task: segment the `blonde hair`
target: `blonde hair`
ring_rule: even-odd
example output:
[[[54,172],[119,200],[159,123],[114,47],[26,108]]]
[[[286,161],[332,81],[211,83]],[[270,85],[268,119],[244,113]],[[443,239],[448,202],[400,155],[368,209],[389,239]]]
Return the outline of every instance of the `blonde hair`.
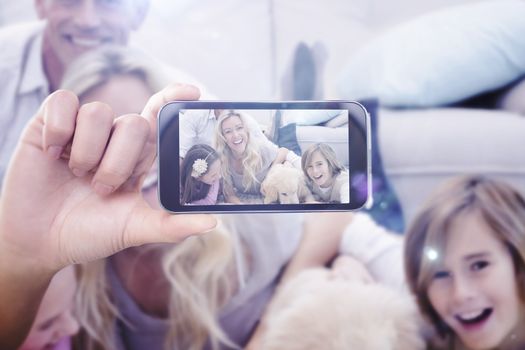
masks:
[[[208,339],[214,350],[218,349],[220,343],[235,347],[221,328],[216,318],[220,308],[232,294],[231,271],[234,266],[232,242],[229,234],[221,227],[214,231],[198,237],[190,238],[179,244],[175,245],[164,253],[162,267],[165,276],[171,285],[169,311],[170,327],[166,338],[165,349],[171,349],[176,345],[184,349],[202,349]],[[89,350],[98,349],[116,349],[115,322],[120,319],[126,322],[119,313],[112,295],[106,272],[106,260],[101,260],[83,265],[76,301],[78,318],[84,333],[82,348]],[[143,55],[128,48],[108,46],[102,49],[89,52],[71,64],[64,77],[62,87],[75,92],[80,98],[89,92],[107,83],[112,77],[125,74],[135,75],[144,81],[153,92],[162,88],[164,84],[156,72],[152,63]]]
[[[235,267],[233,256],[233,246],[230,235],[222,226],[204,235],[191,237],[165,251],[162,258],[162,270],[171,287],[168,319],[170,323],[169,329],[165,342],[165,349],[183,349],[194,350],[203,349],[208,339],[213,349],[219,349],[221,344],[236,347],[220,327],[217,316],[221,308],[233,294],[233,285],[232,280]],[[106,260],[102,260],[84,265],[76,303],[79,322],[88,336],[83,345],[86,349],[112,349],[116,348],[115,323],[117,319],[127,322],[119,313],[114,303],[106,274]]]
[[[514,263],[519,290],[521,299],[525,301],[525,200],[520,193],[507,184],[480,176],[463,176],[450,181],[440,188],[429,200],[417,216],[406,234],[405,247],[405,271],[410,288],[416,297],[421,311],[435,326],[442,341],[449,344],[454,342],[455,336],[433,307],[427,293],[431,280],[437,269],[437,263],[424,258],[425,247],[431,247],[439,251],[444,251],[448,237],[447,233],[454,222],[474,213],[479,213],[496,237],[507,246]]]
[[[221,170],[225,186],[233,190],[232,172],[231,174],[233,153],[227,144],[224,136],[222,132],[222,123],[226,120],[232,117],[238,117],[241,121],[248,136],[245,150],[242,156],[242,160],[243,174],[242,183],[244,191],[248,191],[256,186],[259,182],[256,176],[263,166],[263,162],[260,153],[260,146],[257,140],[254,139],[246,118],[243,114],[232,110],[228,110],[219,116],[215,134],[215,147],[221,156],[222,166]]]
[[[208,338],[213,349],[219,349],[219,344],[226,344],[231,347],[235,347],[218,323],[217,316],[221,308],[231,297],[233,293],[233,287],[232,280],[234,271],[233,246],[231,237],[222,226],[207,234],[189,238],[178,246],[166,253],[163,259],[163,271],[172,286],[169,309],[170,320],[173,322],[168,336],[166,349],[178,348],[183,349],[196,350],[204,348]]]
[[[115,336],[115,321],[122,318],[112,300],[110,288],[105,271],[106,269],[106,260],[97,260],[80,266],[79,282],[75,302],[76,316],[81,327],[82,337],[80,340],[82,347],[88,350],[101,349],[113,349],[117,348]]]
[[[154,65],[152,58],[138,51],[126,47],[109,45],[100,49],[89,51],[78,58],[69,65],[65,73],[60,86],[64,89],[70,90],[76,93],[80,99],[88,93],[97,88],[105,84],[111,79],[116,76],[125,75],[132,75],[142,80],[150,89],[152,93],[159,91],[166,86],[169,82],[162,78],[160,73],[153,69]]]

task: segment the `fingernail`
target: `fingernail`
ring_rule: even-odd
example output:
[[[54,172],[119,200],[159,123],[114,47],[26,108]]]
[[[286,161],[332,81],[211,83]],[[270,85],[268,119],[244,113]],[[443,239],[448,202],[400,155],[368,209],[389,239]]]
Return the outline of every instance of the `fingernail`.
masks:
[[[114,188],[113,186],[107,185],[99,182],[95,182],[93,186],[96,192],[100,194],[101,195],[107,195],[113,192]]]
[[[63,151],[63,147],[57,146],[49,146],[47,149],[47,153],[51,158],[55,159],[59,159]]]
[[[78,177],[82,177],[86,175],[87,173],[87,171],[76,168],[73,168],[72,171],[74,175]]]

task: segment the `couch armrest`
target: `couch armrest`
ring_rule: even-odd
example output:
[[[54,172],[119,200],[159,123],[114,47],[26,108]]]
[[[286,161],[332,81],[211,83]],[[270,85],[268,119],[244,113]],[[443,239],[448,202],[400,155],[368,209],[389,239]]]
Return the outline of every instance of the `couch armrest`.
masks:
[[[421,204],[436,186],[447,178],[455,175],[476,173],[507,180],[525,194],[525,118],[517,114],[499,111],[450,108],[419,110],[395,110],[381,109],[379,115],[379,145],[383,158],[383,164],[401,202],[407,225],[411,222]]]

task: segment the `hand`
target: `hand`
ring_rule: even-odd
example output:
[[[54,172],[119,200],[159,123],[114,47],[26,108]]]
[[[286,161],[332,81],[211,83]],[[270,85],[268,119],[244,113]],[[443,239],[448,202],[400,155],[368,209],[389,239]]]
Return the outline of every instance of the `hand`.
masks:
[[[13,262],[24,261],[46,271],[57,271],[68,264],[86,262],[108,256],[125,248],[152,242],[177,242],[192,234],[212,229],[216,224],[215,219],[208,215],[174,215],[151,209],[145,202],[140,192],[142,182],[155,157],[157,114],[162,105],[170,100],[193,100],[199,97],[198,89],[190,86],[174,85],[165,89],[151,98],[141,115],[127,115],[115,118],[109,106],[96,102],[80,106],[77,97],[66,91],[58,91],[49,96],[24,133],[8,170],[0,200],[0,243],[3,253],[17,258]]]

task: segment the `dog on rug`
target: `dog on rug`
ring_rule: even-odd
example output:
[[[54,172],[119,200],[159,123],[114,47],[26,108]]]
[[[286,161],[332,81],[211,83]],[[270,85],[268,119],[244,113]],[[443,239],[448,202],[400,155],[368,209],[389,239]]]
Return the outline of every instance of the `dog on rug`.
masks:
[[[303,172],[300,170],[284,164],[274,164],[271,168],[266,177],[261,184],[261,193],[264,197],[264,204],[276,203],[285,204],[294,204],[308,202],[314,200],[313,196],[306,184]]]
[[[422,322],[413,299],[408,295],[378,283],[366,283],[358,279],[336,278],[331,270],[318,268],[305,270],[287,283],[278,293],[270,305],[265,322],[267,328],[262,339],[261,350],[306,350],[310,349],[337,350],[355,349],[364,350],[416,350],[425,349],[425,343],[422,334]]]

